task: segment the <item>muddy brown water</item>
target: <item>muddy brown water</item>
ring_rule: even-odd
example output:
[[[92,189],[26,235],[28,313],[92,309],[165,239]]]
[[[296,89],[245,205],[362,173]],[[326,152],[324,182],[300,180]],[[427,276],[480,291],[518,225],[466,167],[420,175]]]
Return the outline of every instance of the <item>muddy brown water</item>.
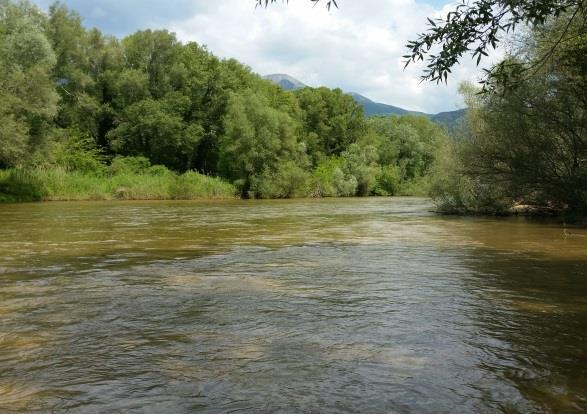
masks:
[[[462,218],[434,216],[428,200],[409,198],[266,201],[49,203],[0,206],[0,412],[141,413],[315,412],[326,413],[587,412],[587,230],[522,219]]]

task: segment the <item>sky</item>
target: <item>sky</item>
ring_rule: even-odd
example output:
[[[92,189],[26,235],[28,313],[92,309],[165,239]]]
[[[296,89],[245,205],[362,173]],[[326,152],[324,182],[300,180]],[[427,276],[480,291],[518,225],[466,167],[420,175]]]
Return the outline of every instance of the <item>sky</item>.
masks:
[[[122,37],[137,30],[165,28],[176,33],[181,41],[194,41],[209,48],[212,53],[222,58],[236,58],[260,74],[286,73],[311,86],[338,87],[348,92],[357,92],[373,100],[412,110],[434,113],[453,110],[464,106],[457,90],[460,82],[479,80],[480,71],[469,57],[465,57],[449,79],[448,86],[420,82],[422,66],[411,65],[404,70],[402,55],[406,54],[405,44],[426,29],[426,17],[442,17],[455,5],[448,0],[338,0],[339,8],[328,11],[323,5],[312,6],[309,0],[290,0],[288,4],[278,3],[266,9],[255,7],[255,0],[61,0],[64,4],[80,13],[86,27],[97,27],[105,33]],[[496,60],[502,54],[498,51],[490,55],[487,65]],[[35,0],[44,9],[50,4],[51,0]]]

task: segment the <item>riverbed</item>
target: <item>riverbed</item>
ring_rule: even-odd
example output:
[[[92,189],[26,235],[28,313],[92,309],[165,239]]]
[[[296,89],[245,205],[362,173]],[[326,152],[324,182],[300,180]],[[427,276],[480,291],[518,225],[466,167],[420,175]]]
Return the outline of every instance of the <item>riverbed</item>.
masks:
[[[519,218],[442,217],[433,213],[429,200],[414,198],[347,199],[250,201],[52,203],[0,205],[0,412],[137,413],[319,412],[324,413],[587,412],[587,229]]]

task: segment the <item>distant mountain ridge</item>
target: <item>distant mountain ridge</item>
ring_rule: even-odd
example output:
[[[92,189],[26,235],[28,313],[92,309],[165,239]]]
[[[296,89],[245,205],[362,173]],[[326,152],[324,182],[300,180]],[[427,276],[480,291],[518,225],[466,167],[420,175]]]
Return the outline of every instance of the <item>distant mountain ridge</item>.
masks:
[[[427,117],[433,121],[443,125],[450,129],[454,128],[460,119],[464,117],[466,110],[462,109],[431,114],[416,111],[412,111],[402,108],[387,104],[375,102],[364,96],[354,92],[348,93],[354,98],[356,102],[363,106],[364,110],[366,116],[373,116],[380,115],[384,116],[391,115],[405,115],[409,114],[423,116]],[[271,74],[262,77],[279,85],[285,90],[294,90],[306,87],[304,83],[287,74]]]
[[[285,90],[293,90],[303,88],[307,86],[303,83],[289,75],[285,74],[273,74],[264,76],[263,75],[263,79],[269,80],[279,85]]]

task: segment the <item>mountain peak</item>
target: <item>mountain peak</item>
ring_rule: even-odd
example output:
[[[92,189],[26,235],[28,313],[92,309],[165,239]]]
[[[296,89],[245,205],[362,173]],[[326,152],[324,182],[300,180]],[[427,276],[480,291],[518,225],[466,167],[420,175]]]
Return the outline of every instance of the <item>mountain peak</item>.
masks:
[[[285,74],[271,74],[263,76],[263,80],[264,79],[271,81],[276,84],[280,86],[285,90],[291,90],[300,89],[308,86],[300,81],[289,75]]]

